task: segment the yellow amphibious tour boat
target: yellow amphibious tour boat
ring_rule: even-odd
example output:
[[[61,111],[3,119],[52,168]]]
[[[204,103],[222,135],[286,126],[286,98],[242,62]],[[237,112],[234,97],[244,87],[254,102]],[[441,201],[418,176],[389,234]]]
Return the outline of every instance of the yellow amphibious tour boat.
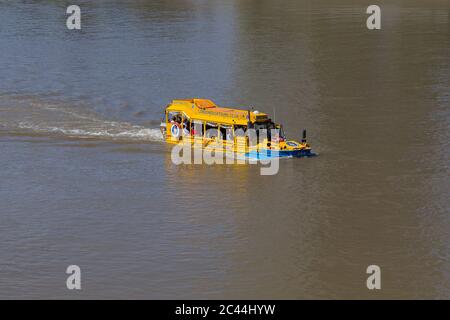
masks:
[[[301,142],[286,139],[282,126],[273,122],[267,114],[253,110],[246,110],[220,107],[210,100],[204,99],[182,99],[174,100],[166,107],[164,116],[161,125],[161,131],[165,140],[169,143],[188,143],[195,147],[231,152],[241,158],[252,159],[267,159],[275,157],[307,157],[315,155],[306,141],[306,130],[303,131],[303,138]]]

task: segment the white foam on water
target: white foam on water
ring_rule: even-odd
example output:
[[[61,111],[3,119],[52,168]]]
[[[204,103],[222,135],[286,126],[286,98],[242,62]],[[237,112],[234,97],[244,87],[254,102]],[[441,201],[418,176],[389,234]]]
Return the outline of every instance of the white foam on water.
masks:
[[[108,123],[108,128],[88,128],[84,129],[78,128],[65,128],[53,126],[42,126],[26,122],[19,122],[19,128],[39,133],[43,133],[62,134],[71,137],[81,137],[79,138],[87,137],[111,139],[128,140],[151,141],[162,141],[163,139],[162,135],[159,129],[153,128],[146,128],[141,126],[131,125],[127,123],[121,123],[113,122]]]
[[[7,99],[2,97],[0,107],[0,130],[7,133],[30,133],[60,135],[75,138],[91,138],[106,139],[126,141],[162,141],[163,137],[159,129],[153,123],[150,128],[142,125],[138,125],[127,122],[117,121],[105,119],[91,110],[82,106],[70,107],[63,103],[43,101],[37,97],[14,99]]]

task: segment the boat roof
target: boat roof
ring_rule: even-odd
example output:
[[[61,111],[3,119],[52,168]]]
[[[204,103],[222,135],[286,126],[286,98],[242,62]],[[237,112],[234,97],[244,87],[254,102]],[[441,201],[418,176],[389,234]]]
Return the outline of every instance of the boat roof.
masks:
[[[217,106],[212,100],[194,98],[192,99],[177,99],[172,101],[168,106],[166,110],[169,111],[180,111],[185,113],[190,118],[196,120],[230,124],[247,125],[248,121],[249,110],[224,107]],[[257,122],[263,122],[268,120],[268,115],[264,113],[256,111],[250,111],[250,120],[252,123]]]

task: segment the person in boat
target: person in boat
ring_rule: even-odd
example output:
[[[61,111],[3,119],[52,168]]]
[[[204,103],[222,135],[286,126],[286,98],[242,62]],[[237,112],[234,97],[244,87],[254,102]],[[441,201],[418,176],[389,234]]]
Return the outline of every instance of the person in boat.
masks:
[[[171,120],[170,122],[171,124],[175,124],[179,127],[181,127],[181,116],[179,115],[174,115]]]
[[[227,128],[226,131],[226,140],[231,141],[233,140],[233,136],[231,128]]]
[[[201,135],[202,131],[201,125],[200,124],[196,124],[193,120],[190,125],[190,131],[192,135],[192,136]]]
[[[189,123],[188,119],[185,118],[182,124],[183,134],[183,135],[188,136],[190,135],[189,124]]]

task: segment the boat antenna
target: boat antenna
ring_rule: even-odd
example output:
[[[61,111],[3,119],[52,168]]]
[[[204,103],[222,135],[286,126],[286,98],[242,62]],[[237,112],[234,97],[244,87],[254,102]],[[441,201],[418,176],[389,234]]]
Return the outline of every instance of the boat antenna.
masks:
[[[273,122],[276,123],[276,111],[274,105],[273,108]]]
[[[304,128],[303,133],[302,143],[306,143],[306,128],[305,130]]]

